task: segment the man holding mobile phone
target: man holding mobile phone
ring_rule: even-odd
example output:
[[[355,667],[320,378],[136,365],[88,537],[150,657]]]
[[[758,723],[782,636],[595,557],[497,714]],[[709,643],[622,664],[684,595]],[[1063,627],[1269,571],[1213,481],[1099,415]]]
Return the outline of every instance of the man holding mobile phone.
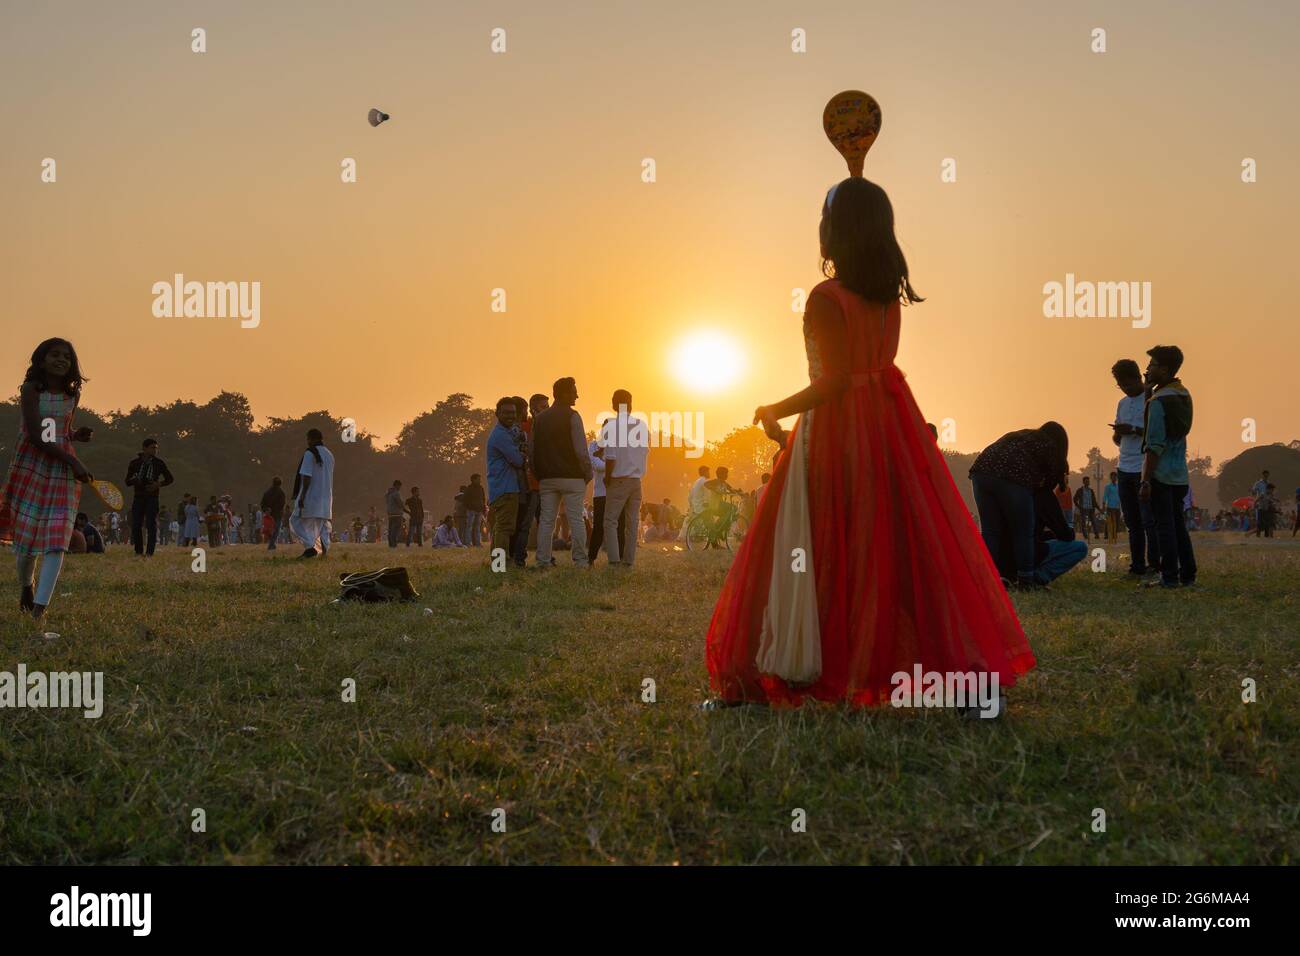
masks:
[[[1140,577],[1157,573],[1160,568],[1160,553],[1153,512],[1149,504],[1140,500],[1143,459],[1144,416],[1148,395],[1138,363],[1130,358],[1116,361],[1111,370],[1117,386],[1125,395],[1119,402],[1112,426],[1114,443],[1119,447],[1118,481],[1121,511],[1128,530],[1130,549],[1130,574]]]

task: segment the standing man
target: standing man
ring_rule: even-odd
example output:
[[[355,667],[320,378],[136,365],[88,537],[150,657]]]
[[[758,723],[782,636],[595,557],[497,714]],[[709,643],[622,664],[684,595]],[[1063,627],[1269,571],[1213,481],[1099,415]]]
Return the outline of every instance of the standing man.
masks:
[[[1116,543],[1118,536],[1118,529],[1121,513],[1121,502],[1120,498],[1117,472],[1110,472],[1109,477],[1109,482],[1102,491],[1102,502],[1106,516],[1106,534],[1108,543]]]
[[[1146,409],[1144,456],[1140,498],[1151,503],[1160,543],[1162,580],[1144,582],[1149,586],[1159,585],[1166,588],[1194,587],[1197,571],[1191,541],[1185,525],[1182,505],[1188,489],[1186,442],[1192,423],[1192,398],[1177,377],[1183,361],[1183,354],[1177,346],[1157,346],[1147,352],[1151,358],[1146,371],[1146,383],[1153,388]]]
[[[402,520],[406,510],[401,491],[402,482],[396,479],[386,494],[385,500],[387,519],[387,531],[389,548],[396,548],[401,531]]]
[[[160,488],[172,484],[174,479],[166,465],[157,455],[158,442],[152,438],[146,438],[142,444],[142,451],[129,463],[125,481],[134,491],[131,512],[131,540],[137,555],[154,556],[157,540],[157,525]],[[147,550],[144,541],[147,524]]]
[[[487,503],[484,486],[481,481],[481,475],[477,474],[471,475],[470,484],[463,489],[468,536],[462,539],[467,546],[478,547],[482,544],[481,530]]]
[[[222,545],[222,528],[224,517],[224,512],[215,495],[211,495],[208,503],[203,510],[209,548],[215,548]]]
[[[522,474],[523,489],[520,494],[516,526],[511,542],[511,556],[517,567],[526,567],[528,539],[532,524],[536,516],[539,502],[539,482],[526,461]],[[516,412],[516,427],[523,439],[522,451],[526,456],[532,428],[530,413],[535,414],[546,409],[549,403],[546,396],[535,394],[530,402],[515,396]]]
[[[604,458],[604,451],[600,445],[600,438],[589,443],[588,449],[593,471],[593,489],[591,531],[588,543],[588,563],[593,565],[604,539],[604,519],[607,497],[605,482],[606,464]],[[621,550],[625,540],[626,516],[620,515],[618,523],[618,538]]]
[[[1119,449],[1118,475],[1121,506],[1130,544],[1130,564],[1129,573],[1137,577],[1157,573],[1160,568],[1160,545],[1150,504],[1142,500],[1139,493],[1143,467],[1143,442],[1145,435],[1145,410],[1147,402],[1147,391],[1137,362],[1131,359],[1122,359],[1115,362],[1111,370],[1117,386],[1125,394],[1118,404],[1114,421],[1113,440]]]
[[[602,429],[602,444],[604,453],[606,502],[603,516],[606,551],[611,565],[622,564],[629,567],[633,565],[638,541],[642,495],[642,480],[646,474],[649,445],[649,430],[645,420],[630,415],[631,397],[629,390],[617,389],[611,399],[616,416],[606,420]],[[618,526],[621,522],[631,534],[620,534]]]
[[[525,457],[518,445],[514,430],[517,407],[512,397],[502,397],[496,405],[497,423],[490,433],[487,444],[488,493],[491,522],[491,550],[501,549],[506,559],[511,557],[512,538],[518,518],[519,499],[523,491],[521,472],[525,463]]]
[[[1255,529],[1254,536],[1259,537],[1261,532],[1262,512],[1261,504],[1268,492],[1270,474],[1269,470],[1263,470],[1260,479],[1252,485],[1251,493],[1254,498]]]
[[[1082,485],[1075,494],[1073,500],[1078,518],[1082,525],[1083,538],[1090,541],[1093,532],[1097,501],[1088,476],[1083,476]]]
[[[528,457],[539,480],[540,514],[536,560],[538,567],[550,567],[557,512],[562,498],[572,534],[572,554],[575,566],[588,567],[586,535],[582,516],[587,483],[591,480],[593,472],[581,417],[573,407],[578,397],[575,380],[570,376],[555,381],[553,388],[554,404],[534,418]]]
[[[423,547],[424,506],[417,487],[411,487],[411,497],[406,500],[406,506],[409,516],[408,532],[406,538],[406,547],[410,546],[413,539],[417,547]]]
[[[269,536],[268,551],[276,550],[276,544],[283,525],[286,496],[282,487],[282,480],[278,475],[272,478],[272,484],[262,495],[260,505],[263,513],[271,515],[274,525],[274,530]]]
[[[170,526],[171,516],[166,506],[162,506],[158,513],[157,521],[158,527],[159,543],[163,546],[167,546],[170,542]]]
[[[326,555],[329,547],[332,518],[333,480],[335,459],[329,449],[324,446],[322,432],[313,428],[307,433],[308,447],[299,463],[294,490],[294,511],[291,520],[291,528],[306,547],[300,558],[307,559]]]

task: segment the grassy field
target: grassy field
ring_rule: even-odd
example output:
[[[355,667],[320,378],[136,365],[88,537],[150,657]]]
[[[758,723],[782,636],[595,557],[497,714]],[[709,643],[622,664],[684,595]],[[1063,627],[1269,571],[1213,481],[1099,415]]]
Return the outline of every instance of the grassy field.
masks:
[[[963,720],[949,711],[742,708],[703,713],[708,688],[701,641],[730,556],[642,549],[635,572],[575,571],[563,553],[556,571],[492,574],[478,554],[340,544],[326,561],[302,562],[243,546],[209,552],[207,573],[192,573],[188,552],[171,547],[144,563],[117,546],[108,556],[70,556],[45,628],[61,636],[43,641],[12,604],[1,613],[0,670],[103,670],[108,703],[97,721],[70,710],[0,710],[0,863],[1070,863],[1087,864],[1294,863],[1300,850],[1300,540],[1262,541],[1235,535],[1197,537],[1203,591],[1140,592],[1120,572],[1117,548],[1108,575],[1077,569],[1046,593],[1015,597],[1040,667],[1010,693],[1010,710],[998,720]],[[423,596],[417,605],[331,606],[338,571],[406,564]],[[1242,679],[1258,684],[1258,703],[1242,704]],[[657,684],[657,703],[640,700],[645,677]],[[1093,808],[1106,811],[1106,833],[1092,832]],[[807,811],[807,832],[792,832],[794,809]],[[356,703],[342,701],[343,679],[356,680]],[[505,833],[491,829],[494,809],[505,809]],[[192,831],[194,808],[206,814],[206,832]]]

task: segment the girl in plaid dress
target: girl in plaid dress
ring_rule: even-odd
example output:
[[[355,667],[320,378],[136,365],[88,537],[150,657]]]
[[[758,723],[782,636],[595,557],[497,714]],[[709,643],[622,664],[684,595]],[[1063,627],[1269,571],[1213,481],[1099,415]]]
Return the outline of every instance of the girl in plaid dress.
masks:
[[[93,431],[87,426],[73,430],[73,419],[84,379],[72,344],[56,337],[41,343],[35,350],[20,391],[20,429],[14,457],[0,495],[0,539],[12,540],[21,590],[20,608],[39,620],[49,605],[73,530],[80,494],[79,482],[91,482],[94,478],[79,461],[72,447],[72,441],[89,442]],[[38,582],[35,575],[38,554],[44,555]]]

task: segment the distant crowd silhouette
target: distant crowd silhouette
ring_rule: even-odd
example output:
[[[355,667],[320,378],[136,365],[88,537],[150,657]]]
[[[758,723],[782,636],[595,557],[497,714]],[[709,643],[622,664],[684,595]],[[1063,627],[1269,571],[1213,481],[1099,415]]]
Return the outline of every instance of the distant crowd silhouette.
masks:
[[[175,479],[151,437],[127,465],[129,539],[137,555],[150,559],[158,546],[302,545],[301,560],[324,557],[335,543],[489,550],[495,569],[554,566],[557,552],[569,551],[573,566],[592,567],[602,549],[611,568],[632,569],[640,544],[736,549],[706,636],[706,659],[719,706],[750,702],[794,705],[809,697],[875,705],[888,697],[895,676],[916,666],[940,672],[981,671],[1009,686],[1036,663],[1008,594],[1042,589],[1084,559],[1092,536],[1128,534],[1130,574],[1145,587],[1196,588],[1198,571],[1190,530],[1227,528],[1272,537],[1283,509],[1267,470],[1236,508],[1208,517],[1190,496],[1187,443],[1193,420],[1192,396],[1179,377],[1185,356],[1177,346],[1155,345],[1143,373],[1133,359],[1117,360],[1110,371],[1122,394],[1112,426],[1119,462],[1104,488],[1070,487],[1067,430],[1057,422],[1008,432],[981,451],[969,468],[976,514],[967,509],[936,441],[895,363],[902,303],[919,303],[893,231],[892,209],[882,189],[852,177],[826,194],[820,246],[829,277],[811,292],[803,325],[810,386],[753,414],[774,445],[773,467],[750,493],[732,486],[727,466],[700,467],[682,510],[669,499],[643,501],[650,442],[627,389],[613,391],[610,415],[590,439],[578,412],[576,379],[562,376],[547,395],[501,397],[486,442],[483,471],[472,472],[441,519],[428,512],[419,490],[395,478],[383,493],[383,506],[334,528],[334,457],[319,429],[310,429],[288,493],[277,475],[256,504],[237,511],[230,495],[183,493],[173,513],[158,503]],[[19,437],[0,497],[0,537],[15,549],[21,608],[39,621],[49,605],[66,552],[99,552],[123,540],[123,519],[113,510],[97,529],[78,508],[82,486],[95,481],[73,449],[94,434],[73,424],[84,378],[73,344],[55,337],[37,345],[21,387]],[[788,432],[779,421],[799,416]]]

